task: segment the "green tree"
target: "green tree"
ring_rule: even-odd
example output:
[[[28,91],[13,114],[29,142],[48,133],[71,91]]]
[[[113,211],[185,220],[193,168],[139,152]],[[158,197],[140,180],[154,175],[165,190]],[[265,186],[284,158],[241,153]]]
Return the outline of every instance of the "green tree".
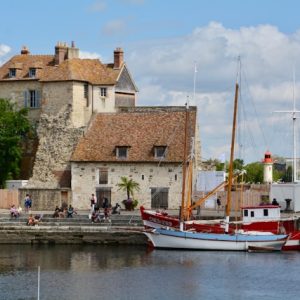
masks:
[[[275,169],[274,167],[273,170],[273,181],[276,182],[282,179],[283,179],[283,178],[285,174],[286,173]]]
[[[233,162],[233,170],[242,170],[244,167],[244,161],[241,159],[235,159]]]
[[[260,162],[255,162],[248,164],[244,167],[246,171],[246,182],[257,183],[262,183],[263,181],[263,164]]]
[[[0,99],[0,187],[5,187],[5,181],[9,179],[15,178],[18,176],[20,169],[20,165],[22,154],[22,141],[30,131],[31,127],[29,120],[27,118],[28,109],[18,109],[15,104],[10,103],[9,100],[4,99]]]
[[[292,182],[293,174],[293,170],[292,166],[288,166],[285,173],[282,178],[284,182]]]
[[[136,182],[132,179],[128,179],[126,176],[121,177],[121,182],[116,185],[119,187],[119,190],[126,191],[127,195],[127,199],[129,199],[131,195],[133,199],[134,197],[134,191],[138,191],[140,190],[139,183]]]

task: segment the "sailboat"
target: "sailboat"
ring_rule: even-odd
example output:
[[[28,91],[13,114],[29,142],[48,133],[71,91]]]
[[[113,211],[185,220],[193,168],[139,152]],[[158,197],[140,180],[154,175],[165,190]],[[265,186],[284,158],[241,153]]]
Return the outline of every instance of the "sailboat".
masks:
[[[185,196],[186,192],[185,190],[187,169],[186,168],[186,140],[185,138],[184,151],[183,178],[182,199],[179,229],[171,228],[167,227],[162,229],[162,227],[144,231],[145,235],[149,238],[155,248],[171,248],[180,249],[203,250],[217,250],[240,251],[263,250],[281,250],[282,247],[286,242],[289,236],[285,234],[272,234],[274,233],[252,231],[246,232],[230,232],[229,221],[231,198],[231,191],[233,179],[233,166],[236,124],[239,86],[238,82],[236,80],[233,119],[231,149],[229,168],[228,188],[227,197],[225,228],[224,232],[220,233],[208,232],[209,233],[192,231],[190,230],[184,229],[184,223],[185,217],[189,217],[188,215],[190,211],[191,203],[185,203]],[[188,107],[187,105],[186,116],[186,123],[187,125],[188,113]]]

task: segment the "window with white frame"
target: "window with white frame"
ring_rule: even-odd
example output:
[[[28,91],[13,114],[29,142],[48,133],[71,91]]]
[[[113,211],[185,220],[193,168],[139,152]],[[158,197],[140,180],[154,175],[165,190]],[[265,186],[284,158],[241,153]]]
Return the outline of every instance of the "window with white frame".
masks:
[[[29,90],[24,92],[24,105],[25,107],[34,108],[39,108],[40,106],[40,92],[37,90]]]
[[[10,68],[9,71],[9,77],[12,78],[16,77],[16,68]]]
[[[126,146],[120,146],[116,147],[116,157],[120,159],[126,159],[128,156],[128,147]]]
[[[100,96],[103,97],[107,97],[107,88],[105,87],[101,87],[100,90]]]
[[[29,77],[31,78],[35,78],[36,76],[36,68],[30,68],[29,71]]]

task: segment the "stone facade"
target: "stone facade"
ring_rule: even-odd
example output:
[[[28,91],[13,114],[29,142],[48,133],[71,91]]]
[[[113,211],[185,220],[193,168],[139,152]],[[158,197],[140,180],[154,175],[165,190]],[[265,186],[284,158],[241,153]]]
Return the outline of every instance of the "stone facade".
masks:
[[[39,126],[37,132],[39,139],[39,145],[34,166],[33,175],[30,179],[27,185],[27,188],[41,187],[46,188],[71,187],[70,185],[64,177],[70,172],[70,166],[69,159],[71,154],[79,139],[83,135],[84,128],[75,128],[71,121],[70,115],[72,110],[70,104],[61,109],[61,110],[56,116],[51,116],[44,114],[41,116]]]
[[[32,176],[29,182],[29,187],[46,188],[66,187],[66,177],[69,177],[68,187],[70,187],[70,168],[69,160],[77,141],[89,124],[95,113],[108,112],[116,112],[117,108],[115,101],[116,86],[118,86],[118,95],[129,94],[132,100],[128,105],[135,105],[135,98],[137,90],[123,60],[123,50],[119,48],[114,53],[115,62],[111,64],[104,64],[96,59],[79,59],[79,49],[74,46],[74,42],[70,48],[66,43],[57,43],[54,55],[31,55],[27,48],[22,49],[21,54],[13,57],[0,68],[0,98],[10,99],[20,107],[28,106],[29,110],[29,119],[37,126],[38,139],[24,144],[24,157],[21,172],[24,180]]]
[[[92,193],[100,195],[97,191],[105,190],[109,191],[111,204],[114,205],[117,203],[121,204],[122,200],[127,198],[126,192],[119,190],[117,185],[120,181],[121,176],[125,176],[137,182],[140,186],[140,190],[135,193],[135,198],[139,201],[138,206],[143,205],[146,207],[151,207],[151,189],[159,188],[168,190],[168,209],[178,209],[181,203],[182,175],[182,168],[181,164],[174,164],[142,163],[86,163],[72,162],[72,204],[78,209],[86,209],[90,208],[90,204],[89,200]],[[102,169],[107,169],[108,177],[107,184],[99,184],[99,174]]]
[[[40,211],[47,210],[54,211],[55,207],[57,206],[61,207],[63,203],[67,204],[71,203],[71,189],[56,189],[52,188],[50,189],[42,188],[44,189],[29,188],[26,187],[19,189],[19,205],[24,208],[24,200],[27,193],[31,195],[32,201],[32,211]]]
[[[196,156],[192,159],[194,176],[197,168],[197,160],[200,152],[194,139],[197,129],[196,123],[197,115],[196,107],[191,107],[187,116],[185,107],[137,107],[125,109],[116,114],[98,114],[93,120],[84,136],[80,140],[71,158],[72,180],[71,184],[73,193],[72,204],[79,209],[87,209],[90,205],[89,199],[92,193],[97,194],[100,207],[105,196],[112,205],[119,204],[128,197],[126,192],[119,190],[117,184],[121,182],[121,177],[126,177],[133,180],[139,184],[140,190],[135,193],[134,199],[138,200],[138,204],[146,207],[176,209],[180,206],[182,195],[182,172],[183,150],[185,142],[187,142],[187,152],[190,153],[194,141]],[[122,157],[118,154],[121,147],[125,151]],[[184,135],[187,120],[187,136]],[[158,149],[164,152],[158,154]]]
[[[41,94],[42,90],[42,84],[36,81],[13,81],[9,82],[5,81],[1,82],[0,80],[0,98],[7,99],[9,99],[14,103],[20,108],[24,108],[24,92],[27,91],[32,90],[36,90],[40,92]],[[34,123],[38,121],[40,117],[41,112],[41,108],[32,108],[31,110],[30,108],[28,115],[30,120]]]

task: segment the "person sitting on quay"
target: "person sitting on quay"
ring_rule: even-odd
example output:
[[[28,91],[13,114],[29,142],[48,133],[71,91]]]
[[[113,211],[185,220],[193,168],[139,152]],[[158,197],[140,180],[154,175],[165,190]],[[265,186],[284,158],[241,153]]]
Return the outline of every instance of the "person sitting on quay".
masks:
[[[71,204],[70,204],[67,211],[67,218],[72,218],[74,213],[77,214],[77,213],[74,209]]]
[[[102,207],[104,210],[104,219],[109,221],[109,217],[110,209],[111,207],[107,198],[105,197],[103,201]]]
[[[17,209],[15,205],[12,205],[10,209],[10,214],[11,218],[18,218],[20,215],[19,210]]]
[[[28,226],[34,226],[38,224],[41,220],[42,219],[42,215],[38,215],[34,216],[31,214],[30,213],[27,223]]]
[[[54,218],[59,218],[59,216],[60,208],[57,206],[56,205],[54,212],[52,216]]]
[[[100,221],[102,220],[99,208],[97,209],[95,209],[92,214],[91,217],[91,221],[94,223],[102,222]]]
[[[112,214],[120,214],[121,210],[121,205],[120,207],[119,203],[115,203],[117,204],[113,207],[112,208]]]

